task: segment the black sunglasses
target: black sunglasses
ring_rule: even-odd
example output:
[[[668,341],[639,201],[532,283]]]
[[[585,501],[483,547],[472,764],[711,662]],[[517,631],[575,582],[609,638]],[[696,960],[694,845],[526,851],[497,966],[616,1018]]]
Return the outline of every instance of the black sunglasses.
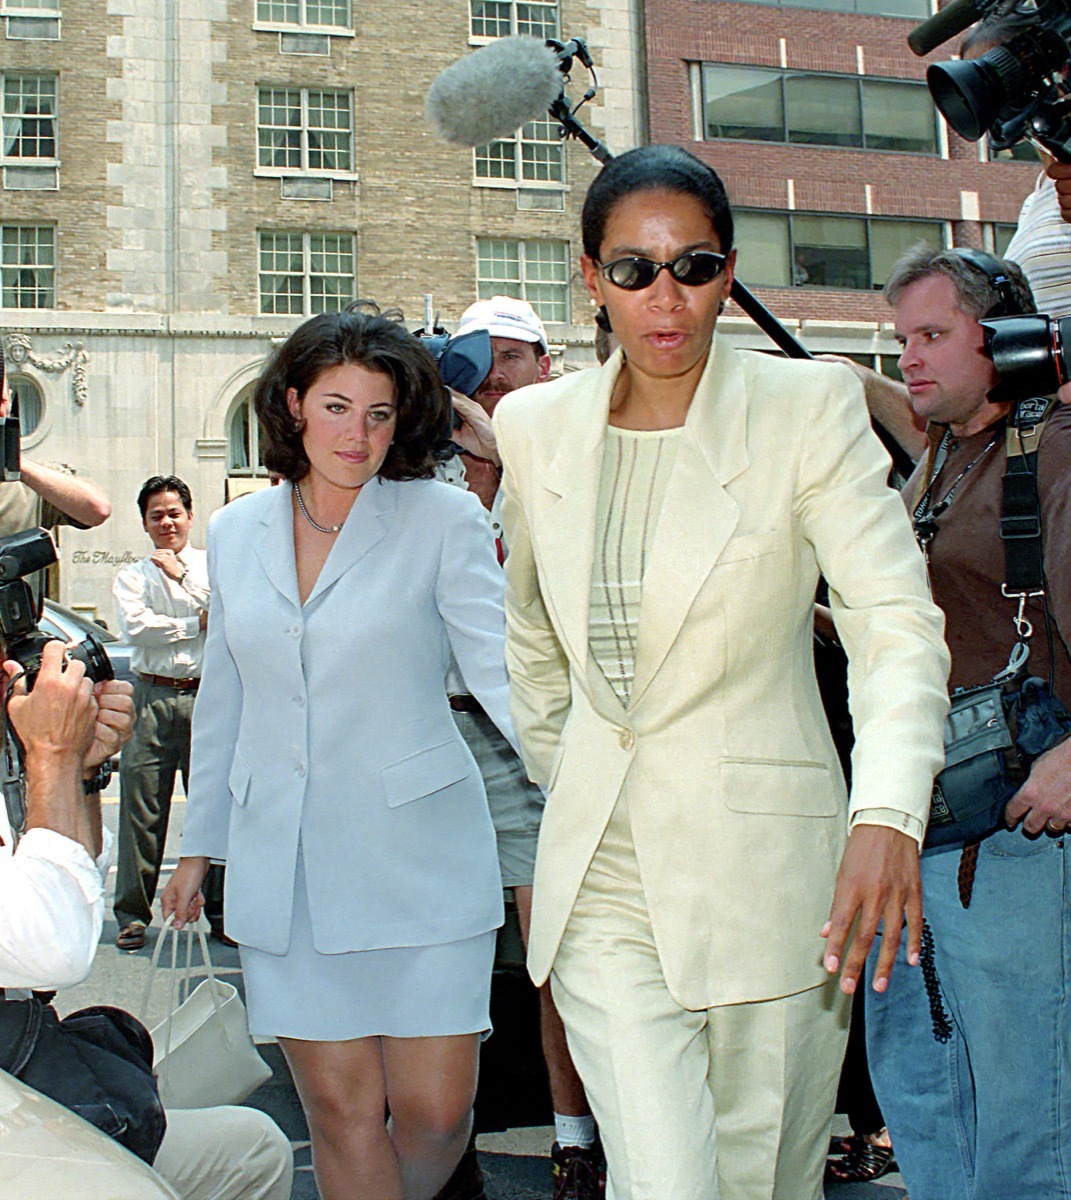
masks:
[[[605,264],[599,264],[604,277],[616,286],[629,291],[642,290],[652,285],[660,272],[667,268],[674,280],[686,286],[702,286],[714,280],[724,269],[727,259],[726,255],[709,251],[688,251],[668,262],[658,262],[639,256],[621,258]]]

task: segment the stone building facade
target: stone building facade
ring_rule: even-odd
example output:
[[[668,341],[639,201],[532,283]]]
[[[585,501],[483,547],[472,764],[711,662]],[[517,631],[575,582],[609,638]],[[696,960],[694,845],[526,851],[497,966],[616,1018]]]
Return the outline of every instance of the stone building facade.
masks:
[[[440,141],[423,117],[424,98],[434,77],[463,54],[507,33],[588,38],[600,70],[600,96],[583,110],[587,125],[617,151],[644,137],[638,0],[449,0],[434,6],[411,0],[376,6],[357,0],[0,0],[0,55],[5,127],[0,153],[0,329],[23,414],[25,455],[70,464],[104,485],[115,513],[99,530],[62,530],[59,599],[112,621],[110,589],[117,564],[146,552],[134,497],[146,476],[173,472],[188,480],[195,498],[195,541],[203,545],[206,518],[227,499],[264,481],[247,400],[271,347],[310,313],[359,297],[402,308],[411,327],[423,320],[425,294],[448,328],[472,300],[501,290],[527,296],[546,319],[558,370],[591,362],[592,310],[579,276],[579,205],[597,165],[580,146],[561,147],[547,123],[528,125],[519,136],[474,151]]]

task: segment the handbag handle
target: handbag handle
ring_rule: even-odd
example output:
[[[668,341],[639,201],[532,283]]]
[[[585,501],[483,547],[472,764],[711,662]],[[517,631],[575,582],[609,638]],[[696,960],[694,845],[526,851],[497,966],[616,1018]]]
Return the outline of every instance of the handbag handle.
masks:
[[[165,919],[163,929],[154,949],[148,978],[143,996],[140,1015],[143,1022],[146,1016],[159,961],[169,931],[172,935],[169,999],[164,1046],[161,1059],[165,1081],[168,1069],[168,1058],[171,1048],[173,1018],[176,1007],[175,1000],[176,977],[178,973],[177,954],[179,931],[173,928],[173,913]],[[226,1041],[227,1032],[221,1016],[221,1003],[218,992],[220,986],[213,967],[205,934],[200,920],[187,925],[187,963],[185,971],[185,979],[187,996],[192,954],[192,935],[196,932],[200,945],[203,963],[209,983],[209,991],[217,1019]]]

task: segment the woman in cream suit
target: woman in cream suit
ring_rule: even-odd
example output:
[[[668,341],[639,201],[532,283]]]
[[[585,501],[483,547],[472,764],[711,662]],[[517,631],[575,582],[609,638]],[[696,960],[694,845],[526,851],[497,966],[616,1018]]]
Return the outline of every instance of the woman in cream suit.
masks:
[[[606,366],[509,395],[494,416],[506,488],[507,646],[515,724],[532,779],[549,789],[537,860],[528,967],[538,984],[548,977],[605,1143],[613,1200],[818,1200],[846,1025],[844,992],[853,991],[878,921],[889,931],[876,973],[883,988],[905,913],[913,956],[921,935],[918,854],[933,776],[941,765],[947,653],[902,504],[884,485],[889,462],[869,427],[861,390],[845,368],[737,352],[713,330],[733,280],[732,216],[717,174],[683,150],[656,145],[614,159],[593,182],[584,207],[584,277],[622,345]],[[820,571],[829,581],[837,627],[850,658],[856,741],[853,796],[849,806],[818,694],[812,659],[812,606]]]
[[[346,311],[309,320],[279,349],[258,384],[254,402],[269,444],[265,462],[289,481],[228,506],[214,516],[207,539],[212,598],[203,680],[194,716],[191,779],[181,861],[162,898],[179,925],[200,911],[199,887],[210,859],[227,860],[227,929],[240,946],[252,1033],[279,1037],[308,1117],[318,1186],[323,1200],[429,1200],[448,1178],[469,1137],[480,1033],[488,1029],[490,973],[502,905],[494,836],[480,775],[450,715],[443,679],[452,650],[470,690],[510,737],[500,570],[481,506],[474,497],[431,479],[431,446],[448,419],[448,401],[431,357],[401,325],[377,315]]]

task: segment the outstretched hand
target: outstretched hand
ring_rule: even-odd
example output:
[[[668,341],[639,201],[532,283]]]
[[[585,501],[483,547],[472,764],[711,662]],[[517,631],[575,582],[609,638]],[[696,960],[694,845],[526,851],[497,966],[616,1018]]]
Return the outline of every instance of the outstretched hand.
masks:
[[[840,970],[842,992],[854,993],[880,922],[883,926],[883,936],[873,984],[875,992],[886,991],[906,916],[908,936],[908,963],[918,965],[921,948],[922,926],[922,894],[917,841],[898,830],[876,825],[857,824],[851,832],[839,870],[830,915],[820,934],[828,941],[823,965],[831,975]]]

